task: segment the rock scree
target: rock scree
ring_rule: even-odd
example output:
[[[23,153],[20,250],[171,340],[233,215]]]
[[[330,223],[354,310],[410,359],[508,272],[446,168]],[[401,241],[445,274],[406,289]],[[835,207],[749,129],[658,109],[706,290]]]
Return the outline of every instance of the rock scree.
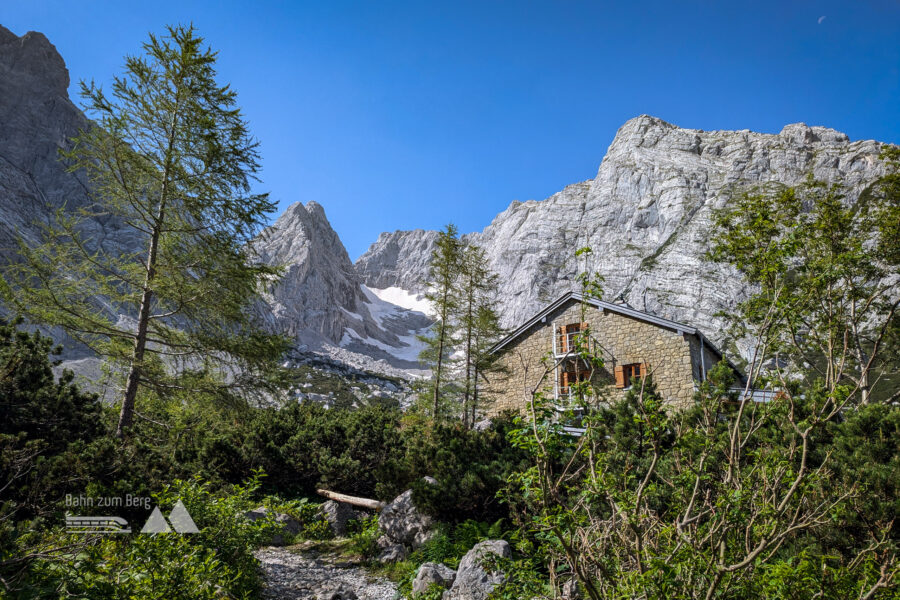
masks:
[[[262,570],[264,585],[262,597],[266,600],[393,600],[398,597],[397,587],[389,580],[371,575],[361,565],[327,556],[307,555],[282,548],[264,547],[255,553]]]

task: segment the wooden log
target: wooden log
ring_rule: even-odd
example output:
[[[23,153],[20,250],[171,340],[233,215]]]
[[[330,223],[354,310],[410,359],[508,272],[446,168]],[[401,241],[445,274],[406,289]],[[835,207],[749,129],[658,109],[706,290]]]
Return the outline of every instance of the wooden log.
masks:
[[[317,493],[332,500],[380,512],[386,506],[386,502],[370,499],[351,496],[324,489],[317,489]]]

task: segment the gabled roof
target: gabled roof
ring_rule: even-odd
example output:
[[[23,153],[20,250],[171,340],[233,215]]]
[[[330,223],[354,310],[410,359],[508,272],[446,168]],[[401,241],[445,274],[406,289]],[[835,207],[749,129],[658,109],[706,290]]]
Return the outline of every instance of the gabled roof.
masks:
[[[698,336],[706,346],[721,358],[723,354],[700,330],[689,325],[662,318],[643,311],[640,311],[626,305],[612,303],[592,298],[585,298],[582,294],[575,292],[568,292],[550,304],[491,348],[488,352],[493,353],[499,351],[535,325],[542,321],[550,314],[572,300],[589,304],[601,309],[623,315],[659,326],[680,333]],[[729,359],[728,363],[737,373],[743,374]]]

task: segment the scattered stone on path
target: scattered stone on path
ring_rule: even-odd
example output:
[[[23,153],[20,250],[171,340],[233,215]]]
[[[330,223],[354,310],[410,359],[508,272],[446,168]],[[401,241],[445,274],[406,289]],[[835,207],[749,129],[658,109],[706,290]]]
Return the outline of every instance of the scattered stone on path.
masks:
[[[266,600],[394,600],[397,596],[397,587],[387,579],[373,576],[359,565],[345,562],[335,562],[327,557],[313,558],[280,548],[268,547],[257,551],[255,555],[259,560],[263,574],[264,586],[262,597]]]

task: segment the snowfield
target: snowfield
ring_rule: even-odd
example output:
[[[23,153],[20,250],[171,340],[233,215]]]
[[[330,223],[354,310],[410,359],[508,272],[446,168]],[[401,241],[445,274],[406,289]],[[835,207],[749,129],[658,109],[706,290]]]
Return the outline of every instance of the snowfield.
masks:
[[[361,284],[361,289],[366,299],[366,308],[379,327],[396,335],[401,343],[398,347],[367,336],[364,337],[350,327],[345,330],[339,345],[345,348],[363,344],[377,348],[393,357],[403,361],[416,362],[424,344],[415,337],[426,332],[428,328],[411,329],[405,325],[412,313],[421,313],[430,317],[430,303],[420,296],[414,295],[399,288],[389,288],[385,290],[371,289]],[[343,309],[348,315],[362,321],[362,316]]]

